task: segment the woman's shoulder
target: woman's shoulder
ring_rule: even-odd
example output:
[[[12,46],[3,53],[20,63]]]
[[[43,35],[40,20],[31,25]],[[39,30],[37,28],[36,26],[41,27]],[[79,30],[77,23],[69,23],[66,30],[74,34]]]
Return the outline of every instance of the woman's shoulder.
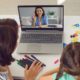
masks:
[[[63,73],[63,76],[58,80],[75,80],[75,78],[73,76],[66,73]],[[56,78],[57,73],[54,73],[52,76],[52,80],[55,80]]]
[[[42,18],[46,20],[48,19],[48,16],[46,15],[45,14]]]
[[[46,18],[49,16],[45,15],[42,17]]]

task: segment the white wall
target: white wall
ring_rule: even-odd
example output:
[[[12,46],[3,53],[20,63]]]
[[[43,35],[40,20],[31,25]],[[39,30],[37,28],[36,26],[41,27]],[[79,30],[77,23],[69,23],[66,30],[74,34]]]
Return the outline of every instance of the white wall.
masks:
[[[17,7],[19,5],[40,5],[38,4],[43,5],[51,5],[49,4],[54,5],[55,4],[56,5],[57,4],[57,0],[0,0],[0,15],[3,14],[1,15],[6,14],[18,14]],[[80,0],[65,0],[67,1],[63,4],[64,6],[65,15],[75,15],[79,16],[80,14],[80,8],[79,10],[80,6]]]
[[[6,14],[18,14],[17,7],[19,5],[35,5],[33,4],[37,5],[35,4],[39,5],[37,4],[45,5],[52,4],[56,4],[56,0],[0,0],[0,15],[3,14],[1,15]]]
[[[63,4],[64,6],[64,13],[65,15],[69,15],[70,16],[71,15],[72,16],[76,15],[74,16],[80,16],[80,0],[65,0],[67,1]]]

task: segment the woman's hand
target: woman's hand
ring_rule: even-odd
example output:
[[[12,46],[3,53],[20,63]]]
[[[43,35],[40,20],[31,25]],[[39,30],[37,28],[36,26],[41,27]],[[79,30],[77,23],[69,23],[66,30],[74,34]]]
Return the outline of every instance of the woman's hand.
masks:
[[[40,21],[39,24],[39,28],[42,28],[42,25]]]
[[[34,28],[35,27],[36,17],[37,16],[33,16],[32,19],[32,27]]]
[[[41,65],[43,64],[41,62],[37,62],[37,64],[35,60],[30,67],[29,70],[27,65],[25,68],[24,74],[25,76],[24,75],[25,80],[35,80],[35,79],[39,73],[42,69]]]
[[[36,16],[34,16],[32,17],[34,22],[36,22]]]

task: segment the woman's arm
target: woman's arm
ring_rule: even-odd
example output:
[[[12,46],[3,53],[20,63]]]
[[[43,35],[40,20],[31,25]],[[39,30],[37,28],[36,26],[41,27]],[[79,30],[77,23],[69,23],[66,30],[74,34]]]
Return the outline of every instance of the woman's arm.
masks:
[[[9,66],[7,66],[8,74],[8,80],[13,80],[13,79]]]
[[[36,18],[34,15],[32,18],[32,28],[35,28]]]
[[[43,28],[48,28],[48,25],[41,25],[38,27]]]
[[[52,70],[47,72],[43,75],[41,76],[39,80],[52,80],[52,74],[53,74],[59,71],[59,67],[56,68],[55,68]]]
[[[46,16],[42,17],[42,22],[43,20],[44,25],[40,23],[39,26],[42,28],[48,28],[48,17],[45,15]]]
[[[33,19],[32,24],[32,28],[35,28],[35,23]]]
[[[55,68],[53,70],[49,71],[42,75],[43,76],[49,76],[59,71],[59,67]]]
[[[48,75],[50,76],[43,76],[38,79],[40,80],[53,80],[52,77],[52,75]]]

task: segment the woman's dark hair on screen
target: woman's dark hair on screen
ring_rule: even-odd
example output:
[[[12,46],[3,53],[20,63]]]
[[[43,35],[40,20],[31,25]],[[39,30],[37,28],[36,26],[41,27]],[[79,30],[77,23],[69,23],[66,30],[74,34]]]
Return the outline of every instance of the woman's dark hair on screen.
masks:
[[[39,16],[37,14],[37,10],[38,8],[42,9],[43,13],[42,16],[46,15],[45,14],[45,11],[44,10],[41,6],[37,6],[35,9],[35,16]]]
[[[17,38],[18,38],[17,34],[14,30],[10,24],[10,26],[8,25],[0,25],[0,64],[1,66],[10,65],[12,61],[14,61],[13,57],[12,59],[12,54],[16,46],[17,42]]]
[[[64,48],[60,61],[60,68],[58,74],[57,72],[56,80],[60,80],[59,79],[63,74],[63,72],[65,72],[72,75],[77,76],[79,76],[80,74],[80,42],[73,42],[75,43],[71,43]],[[65,70],[66,68],[66,72]]]

